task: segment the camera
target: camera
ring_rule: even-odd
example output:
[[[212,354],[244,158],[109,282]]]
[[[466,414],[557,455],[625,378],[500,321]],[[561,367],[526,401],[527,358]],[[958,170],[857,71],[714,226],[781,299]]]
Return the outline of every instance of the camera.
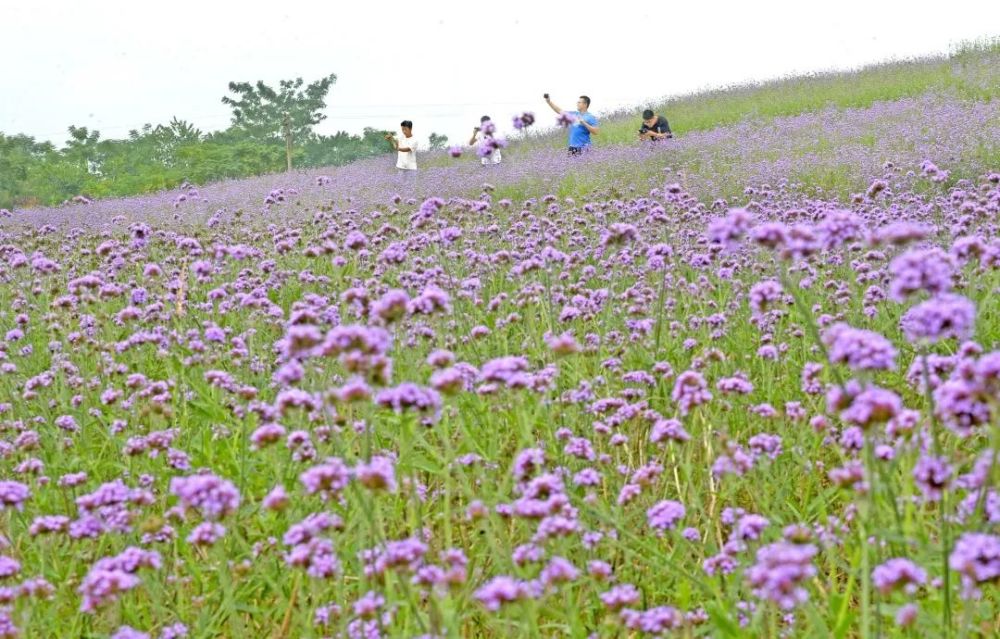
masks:
[[[549,99],[549,93],[544,93],[543,96],[545,99]]]

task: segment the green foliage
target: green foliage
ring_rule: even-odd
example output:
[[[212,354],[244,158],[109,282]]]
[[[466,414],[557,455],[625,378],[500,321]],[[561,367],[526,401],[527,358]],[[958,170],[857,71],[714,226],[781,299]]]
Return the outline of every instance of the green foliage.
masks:
[[[445,135],[439,134],[432,132],[429,137],[429,148],[432,150],[440,150],[445,148],[449,138]]]
[[[281,80],[277,90],[259,80],[254,84],[247,82],[229,82],[229,90],[238,97],[223,96],[222,102],[232,108],[232,127],[248,138],[257,141],[271,141],[281,137],[286,117],[290,131],[295,139],[302,139],[312,134],[314,126],[327,118],[321,111],[326,107],[325,99],[331,87],[336,81],[336,74],[331,74],[302,88],[304,82],[301,77],[294,80]]]

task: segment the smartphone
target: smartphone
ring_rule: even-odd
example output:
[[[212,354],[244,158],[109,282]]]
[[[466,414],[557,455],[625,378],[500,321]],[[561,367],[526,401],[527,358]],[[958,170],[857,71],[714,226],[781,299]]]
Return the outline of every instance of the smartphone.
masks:
[[[545,99],[549,99],[549,97],[550,97],[548,93],[544,93],[543,96]]]

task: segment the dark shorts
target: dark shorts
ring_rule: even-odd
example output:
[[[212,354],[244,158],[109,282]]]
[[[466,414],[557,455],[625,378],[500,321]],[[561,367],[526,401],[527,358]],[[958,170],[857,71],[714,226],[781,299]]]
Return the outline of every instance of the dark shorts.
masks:
[[[567,148],[570,155],[578,155],[582,154],[585,148],[586,147],[577,147],[571,146]]]

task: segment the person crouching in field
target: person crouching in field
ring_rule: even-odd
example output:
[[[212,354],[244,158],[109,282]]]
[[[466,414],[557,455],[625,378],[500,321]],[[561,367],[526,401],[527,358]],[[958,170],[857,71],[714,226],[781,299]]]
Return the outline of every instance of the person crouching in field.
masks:
[[[568,150],[571,155],[577,155],[591,147],[591,135],[599,134],[598,119],[588,111],[591,101],[587,95],[580,95],[577,104],[577,110],[568,112],[564,115],[574,118],[573,122],[568,125]],[[547,104],[558,114],[562,117],[564,112],[550,100],[549,94],[545,92],[544,97]]]
[[[469,146],[475,146],[477,139],[481,137],[479,148],[477,152],[481,159],[481,164],[485,166],[489,164],[500,164],[502,160],[500,149],[500,145],[494,140],[495,126],[488,115],[481,116],[481,122],[480,126],[474,128],[472,136],[469,142]]]
[[[389,133],[385,137],[393,146],[397,151],[397,159],[396,168],[401,170],[412,171],[417,170],[416,154],[417,148],[417,142],[412,133],[412,121],[408,120],[403,120],[400,125],[404,137],[402,141],[398,140],[393,133]]]
[[[642,113],[643,123],[639,131],[639,136],[640,140],[651,140],[655,141],[665,139],[672,138],[673,136],[666,118],[655,113],[651,109],[647,109]]]

